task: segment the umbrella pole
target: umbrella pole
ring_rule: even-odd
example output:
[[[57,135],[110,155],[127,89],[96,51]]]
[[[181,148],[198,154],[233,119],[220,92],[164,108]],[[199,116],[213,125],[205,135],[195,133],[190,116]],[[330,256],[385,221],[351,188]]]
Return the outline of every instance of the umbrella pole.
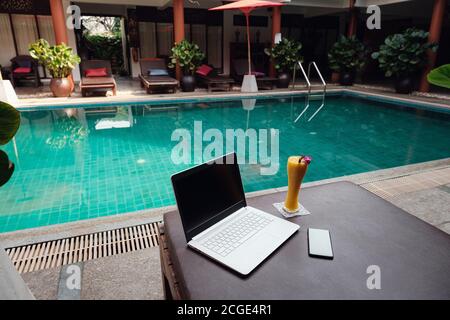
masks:
[[[249,20],[249,12],[245,12],[246,20],[247,37],[248,55],[248,74],[251,75],[251,54],[250,41],[250,37]]]

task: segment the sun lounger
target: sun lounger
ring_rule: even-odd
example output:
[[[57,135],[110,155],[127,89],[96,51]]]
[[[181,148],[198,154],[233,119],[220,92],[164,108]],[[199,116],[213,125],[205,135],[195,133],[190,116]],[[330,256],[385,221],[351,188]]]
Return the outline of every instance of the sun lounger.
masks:
[[[85,97],[87,92],[98,91],[105,91],[110,88],[115,96],[116,94],[116,83],[112,75],[111,67],[111,63],[106,60],[83,60],[80,65],[81,71],[81,75],[80,88],[82,96]]]
[[[205,86],[208,90],[208,92],[212,92],[214,90],[221,90],[230,91],[234,83],[234,79],[226,76],[218,75],[216,70],[211,66],[207,65],[203,65],[197,70],[196,74],[196,78],[199,84]],[[203,71],[202,68],[207,68]]]
[[[147,93],[152,93],[156,91],[170,91],[175,93],[177,88],[179,84],[177,80],[168,75],[167,69],[165,63],[163,59],[153,58],[149,58],[145,59],[140,59],[140,66],[141,72],[139,76],[142,87],[146,89]],[[149,74],[154,70],[155,75]]]
[[[34,86],[37,87],[41,85],[41,83],[38,68],[38,62],[29,55],[19,55],[10,60],[12,64],[10,69],[11,71],[10,75],[11,83],[15,88],[20,80],[31,80],[34,82]]]

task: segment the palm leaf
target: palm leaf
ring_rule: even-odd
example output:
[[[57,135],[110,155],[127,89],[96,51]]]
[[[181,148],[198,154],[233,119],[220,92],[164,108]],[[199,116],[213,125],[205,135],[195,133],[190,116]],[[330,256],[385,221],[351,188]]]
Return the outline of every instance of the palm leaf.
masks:
[[[20,115],[19,111],[12,106],[4,102],[0,102],[0,145],[4,145],[10,141],[16,133],[20,125]]]
[[[4,151],[0,150],[0,186],[4,185],[7,181],[8,182],[14,171],[14,164],[10,162],[8,157],[6,153]]]
[[[450,64],[446,64],[432,70],[427,76],[427,78],[428,82],[434,85],[450,89]]]

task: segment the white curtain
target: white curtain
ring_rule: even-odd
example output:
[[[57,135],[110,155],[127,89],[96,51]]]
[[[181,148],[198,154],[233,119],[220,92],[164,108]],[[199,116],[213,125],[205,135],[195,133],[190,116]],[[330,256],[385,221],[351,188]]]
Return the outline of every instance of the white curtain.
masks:
[[[51,44],[49,45],[53,45],[56,43],[54,30],[53,28],[53,24],[51,16],[37,16],[37,19],[41,38],[45,39],[46,40]]]
[[[16,55],[13,36],[11,28],[8,14],[0,14],[0,42],[1,46],[0,55],[0,65],[5,66],[10,66],[10,60]]]
[[[151,22],[139,22],[140,45],[141,58],[149,58],[156,57],[157,53],[156,52],[156,40],[155,27],[155,23]]]
[[[173,45],[173,27],[172,23],[158,23],[157,27],[158,39],[158,51],[159,55],[170,55],[171,49]]]
[[[198,45],[201,51],[202,50],[206,55],[206,27],[205,25],[193,24],[192,27],[192,42]]]
[[[12,15],[13,26],[15,33],[17,45],[18,53],[20,55],[29,55],[28,49],[30,44],[34,42],[38,39],[38,35],[36,23],[34,15]]]
[[[40,34],[40,37],[48,41],[50,45],[52,45],[56,44],[55,35],[53,28],[53,24],[51,16],[37,16],[37,20]],[[47,69],[45,73],[43,66],[39,66],[39,72],[41,77],[49,77],[50,73]]]
[[[217,68],[222,68],[222,26],[208,26],[208,55],[207,60],[208,58],[208,63],[212,65]]]

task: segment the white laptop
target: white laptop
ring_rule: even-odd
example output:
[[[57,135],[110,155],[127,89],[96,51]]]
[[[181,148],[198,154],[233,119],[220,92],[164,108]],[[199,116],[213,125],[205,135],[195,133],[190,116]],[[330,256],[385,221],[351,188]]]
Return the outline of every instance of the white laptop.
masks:
[[[176,174],[172,176],[172,183],[188,246],[225,265],[243,275],[247,275],[284,242],[299,229],[299,225],[287,221],[247,205],[235,152]]]

